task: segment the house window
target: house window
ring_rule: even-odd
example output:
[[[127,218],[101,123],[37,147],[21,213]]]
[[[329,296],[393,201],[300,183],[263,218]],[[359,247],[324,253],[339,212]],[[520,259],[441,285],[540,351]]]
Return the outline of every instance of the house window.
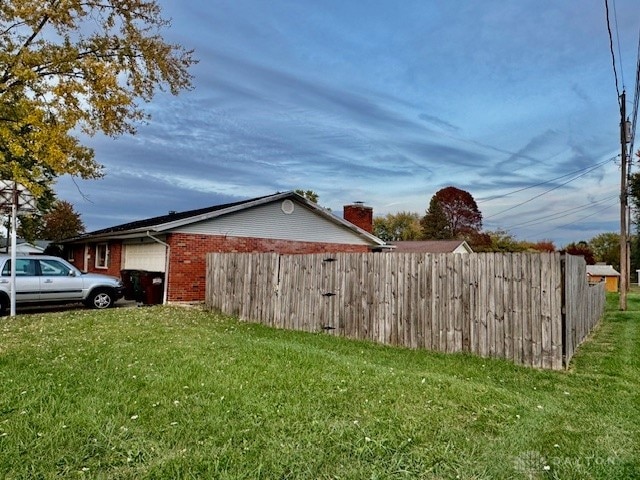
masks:
[[[108,244],[104,243],[96,244],[96,248],[95,267],[98,268],[104,268],[104,269],[108,268],[109,255]]]
[[[74,254],[74,248],[72,247],[67,247],[67,260],[70,262],[74,262],[75,259]]]

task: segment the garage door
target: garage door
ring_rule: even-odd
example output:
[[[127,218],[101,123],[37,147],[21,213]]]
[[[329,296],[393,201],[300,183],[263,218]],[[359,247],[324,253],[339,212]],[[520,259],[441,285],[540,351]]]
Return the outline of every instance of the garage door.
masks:
[[[165,272],[165,246],[157,243],[150,243],[148,244],[140,244],[124,245],[124,261],[123,269],[130,270],[142,270],[158,272]]]

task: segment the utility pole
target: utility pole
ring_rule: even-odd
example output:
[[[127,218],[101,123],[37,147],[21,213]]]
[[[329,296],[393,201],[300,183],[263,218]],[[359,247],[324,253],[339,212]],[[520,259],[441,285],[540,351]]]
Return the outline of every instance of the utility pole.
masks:
[[[624,90],[620,96],[620,108],[621,120],[620,124],[621,146],[621,180],[620,203],[620,263],[621,275],[619,303],[619,309],[623,311],[627,310],[627,297],[629,273],[628,250],[628,242],[627,219],[628,209],[627,180],[628,158],[627,145],[630,141],[629,134],[629,123],[626,119],[626,93]]]

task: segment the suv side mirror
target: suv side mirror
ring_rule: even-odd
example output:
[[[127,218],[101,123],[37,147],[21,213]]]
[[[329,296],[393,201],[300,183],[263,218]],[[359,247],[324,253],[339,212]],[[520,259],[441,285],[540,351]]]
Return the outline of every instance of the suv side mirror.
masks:
[[[73,277],[77,276],[76,275],[76,272],[74,270],[70,269],[68,273],[68,276]]]

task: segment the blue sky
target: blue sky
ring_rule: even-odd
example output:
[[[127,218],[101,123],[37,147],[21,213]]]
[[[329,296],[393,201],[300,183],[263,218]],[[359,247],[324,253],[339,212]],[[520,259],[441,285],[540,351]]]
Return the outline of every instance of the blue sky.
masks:
[[[195,50],[194,89],[176,97],[162,94],[146,107],[152,118],[134,135],[112,139],[99,136],[88,139],[107,175],[98,181],[58,181],[58,196],[75,204],[89,231],[137,219],[301,188],[317,191],[322,205],[340,213],[344,204],[360,200],[373,207],[375,216],[404,211],[424,213],[434,192],[450,184],[469,191],[477,201],[487,230],[505,229],[521,240],[553,239],[558,247],[619,228],[619,110],[606,25],[604,0],[575,2],[551,0],[416,1],[250,0],[160,0],[165,15],[173,20],[165,38]],[[640,14],[636,0],[609,0],[617,18],[616,58],[620,87],[626,86],[630,112],[634,85]]]

